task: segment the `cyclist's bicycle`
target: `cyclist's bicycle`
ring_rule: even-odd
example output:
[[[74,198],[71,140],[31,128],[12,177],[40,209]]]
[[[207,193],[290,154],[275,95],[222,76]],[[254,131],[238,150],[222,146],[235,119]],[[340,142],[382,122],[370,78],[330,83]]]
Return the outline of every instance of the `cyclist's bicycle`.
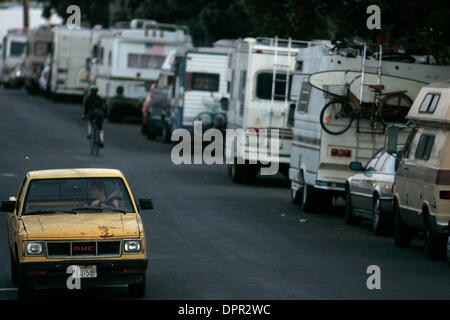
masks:
[[[94,117],[91,121],[92,128],[92,132],[90,142],[90,151],[91,155],[99,156],[99,151],[101,143],[99,133],[100,135],[100,131],[97,119],[97,117]]]
[[[359,120],[362,118],[369,119],[372,132],[376,132],[377,126],[380,122],[384,130],[390,122],[402,123],[407,122],[405,118],[413,102],[411,98],[405,94],[406,90],[386,93],[383,93],[384,85],[368,85],[369,89],[374,92],[374,99],[373,103],[360,103],[358,98],[349,90],[354,81],[361,77],[361,75],[356,76],[351,82],[347,82],[346,75],[348,71],[345,74],[345,83],[342,87],[342,97],[337,97],[330,100],[323,108],[320,115],[320,122],[323,130],[330,134],[335,135],[344,134],[351,126],[354,118],[357,118],[359,129]]]

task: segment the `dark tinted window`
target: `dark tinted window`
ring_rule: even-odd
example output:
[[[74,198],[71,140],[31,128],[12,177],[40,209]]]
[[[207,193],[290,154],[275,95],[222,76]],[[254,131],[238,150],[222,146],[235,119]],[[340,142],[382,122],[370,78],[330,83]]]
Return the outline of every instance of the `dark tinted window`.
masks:
[[[10,44],[10,55],[13,56],[20,56],[24,50],[25,44],[24,42],[18,42],[12,41]]]
[[[192,90],[208,91],[212,91],[216,92],[219,91],[219,82],[220,76],[219,74],[203,73],[192,73]]]
[[[256,90],[256,94],[257,98],[267,100],[271,100],[272,96],[272,89],[273,77],[273,73],[260,73],[257,77]],[[276,76],[275,85],[274,100],[284,101],[286,96],[286,78],[287,78],[286,74],[281,73],[277,73]],[[289,78],[289,86],[287,96],[288,97],[290,96],[290,92],[292,79],[292,74]]]
[[[424,160],[428,160],[430,156],[434,141],[435,136],[423,134],[420,138],[418,146],[416,151],[415,158],[417,159]]]

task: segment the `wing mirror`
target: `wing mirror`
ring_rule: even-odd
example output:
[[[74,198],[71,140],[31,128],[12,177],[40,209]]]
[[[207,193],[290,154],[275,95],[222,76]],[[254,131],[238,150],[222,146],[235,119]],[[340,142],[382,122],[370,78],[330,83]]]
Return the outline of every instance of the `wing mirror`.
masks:
[[[139,202],[141,210],[149,210],[154,209],[154,207],[152,201],[153,200],[147,199],[139,199]]]
[[[3,201],[1,202],[1,206],[0,211],[4,212],[8,212],[9,213],[14,212],[16,205],[16,201],[12,201],[11,200],[7,201]]]
[[[363,170],[363,166],[362,166],[361,162],[351,162],[349,166],[351,170],[357,171],[361,171]]]

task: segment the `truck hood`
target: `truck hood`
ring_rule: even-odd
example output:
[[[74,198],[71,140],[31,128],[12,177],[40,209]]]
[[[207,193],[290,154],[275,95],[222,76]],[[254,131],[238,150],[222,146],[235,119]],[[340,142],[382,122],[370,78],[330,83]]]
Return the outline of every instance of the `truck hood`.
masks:
[[[136,213],[129,213],[125,214],[119,213],[81,213],[79,214],[58,214],[38,215],[22,216],[23,225],[27,233],[28,239],[102,239],[132,237],[131,238],[139,237],[139,231]]]

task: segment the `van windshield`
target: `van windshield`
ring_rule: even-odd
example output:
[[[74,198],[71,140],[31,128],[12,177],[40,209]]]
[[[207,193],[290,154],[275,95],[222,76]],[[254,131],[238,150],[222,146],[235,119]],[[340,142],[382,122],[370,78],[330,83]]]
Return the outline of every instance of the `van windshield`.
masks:
[[[131,198],[123,181],[121,178],[61,178],[59,179],[37,179],[30,182],[25,198],[23,209],[23,215],[61,213],[98,212],[135,212],[132,205]]]

